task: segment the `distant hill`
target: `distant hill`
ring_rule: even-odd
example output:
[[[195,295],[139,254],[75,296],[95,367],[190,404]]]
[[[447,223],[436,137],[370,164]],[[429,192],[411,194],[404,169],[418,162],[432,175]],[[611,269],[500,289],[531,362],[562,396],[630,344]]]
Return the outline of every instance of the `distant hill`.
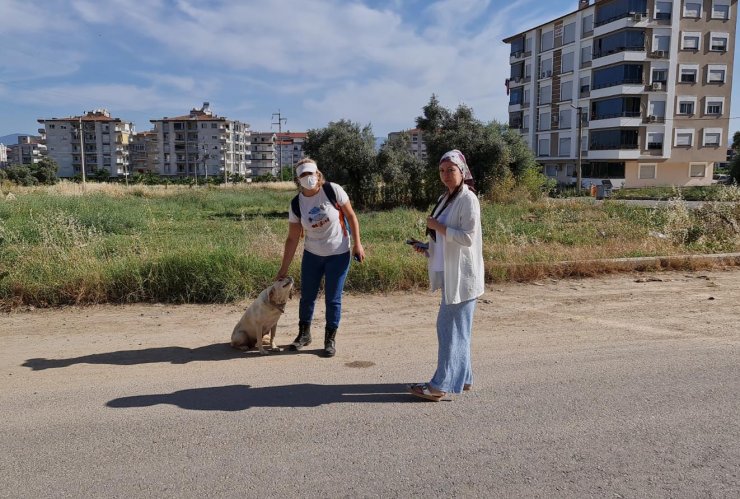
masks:
[[[3,136],[0,137],[0,143],[1,143],[7,146],[17,144],[17,138],[22,135],[28,135],[30,134],[17,133],[16,134],[12,134]]]

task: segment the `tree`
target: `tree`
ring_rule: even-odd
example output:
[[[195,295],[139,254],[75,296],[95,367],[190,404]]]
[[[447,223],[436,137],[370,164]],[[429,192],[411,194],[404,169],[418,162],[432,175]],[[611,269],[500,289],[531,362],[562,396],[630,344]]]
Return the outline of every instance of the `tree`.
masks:
[[[740,152],[740,131],[736,131],[733,135],[733,141],[732,139],[731,149],[737,153]]]
[[[58,169],[58,164],[52,159],[44,156],[38,163],[30,165],[29,169],[32,176],[36,178],[39,184],[44,185],[53,185],[57,183],[58,179],[57,175]]]
[[[380,188],[380,202],[385,206],[412,205],[420,205],[425,201],[424,190],[425,163],[413,155],[409,148],[411,141],[410,135],[404,133],[393,137],[386,142],[378,153],[376,161],[377,169],[382,181]]]
[[[6,170],[7,176],[9,180],[19,185],[26,186],[38,185],[38,179],[32,175],[31,170],[27,165],[21,165],[17,164],[7,167]]]
[[[102,182],[107,182],[111,176],[109,171],[105,168],[101,168],[94,171],[91,176],[91,180]]]
[[[730,168],[729,175],[733,180],[735,184],[740,185],[740,154],[736,154],[729,164]]]
[[[376,202],[381,179],[375,170],[375,161],[374,138],[370,124],[361,128],[360,125],[347,120],[341,120],[337,122],[331,122],[326,128],[309,130],[304,145],[305,154],[315,160],[327,180],[341,184],[350,196],[353,204],[359,207],[370,206]]]
[[[432,95],[430,101],[423,109],[423,115],[416,118],[417,126],[422,130],[429,155],[428,176],[431,185],[437,185],[437,161],[447,150],[458,149],[465,155],[478,189],[482,194],[489,192],[497,180],[501,180],[511,175],[516,179],[521,178],[532,169],[538,169],[534,155],[518,133],[512,131],[506,126],[494,121],[486,124],[475,118],[473,111],[469,106],[461,105],[452,113],[440,105],[436,96]]]

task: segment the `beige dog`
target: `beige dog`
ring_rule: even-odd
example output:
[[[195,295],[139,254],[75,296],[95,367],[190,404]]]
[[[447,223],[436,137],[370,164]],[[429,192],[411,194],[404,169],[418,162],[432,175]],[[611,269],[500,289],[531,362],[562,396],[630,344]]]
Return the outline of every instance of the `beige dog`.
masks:
[[[270,332],[270,351],[280,351],[275,342],[275,335],[278,321],[285,308],[287,301],[291,298],[294,281],[292,277],[285,277],[262,291],[258,297],[246,310],[234,329],[231,338],[231,346],[245,351],[257,346],[260,354],[264,355],[268,354],[263,345],[263,337]]]

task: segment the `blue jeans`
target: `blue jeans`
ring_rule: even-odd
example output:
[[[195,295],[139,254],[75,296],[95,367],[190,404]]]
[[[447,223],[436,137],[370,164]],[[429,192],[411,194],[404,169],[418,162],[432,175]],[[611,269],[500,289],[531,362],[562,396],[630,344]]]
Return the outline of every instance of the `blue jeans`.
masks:
[[[437,319],[438,355],[437,369],[429,384],[440,391],[451,393],[461,393],[465,384],[472,384],[471,343],[473,317],[477,302],[477,298],[456,304],[445,304],[444,289],[442,289],[442,299]]]
[[[301,267],[301,295],[299,307],[299,322],[303,324],[310,324],[313,318],[314,308],[321,282],[321,278],[325,276],[326,327],[330,329],[338,329],[341,316],[341,305],[343,289],[350,263],[350,252],[322,257],[304,250]]]

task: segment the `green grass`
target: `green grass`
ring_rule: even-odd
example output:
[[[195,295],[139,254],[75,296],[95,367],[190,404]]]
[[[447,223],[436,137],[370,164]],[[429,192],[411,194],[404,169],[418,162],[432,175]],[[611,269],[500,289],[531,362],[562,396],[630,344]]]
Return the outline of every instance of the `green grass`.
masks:
[[[0,307],[7,309],[18,305],[53,306],[68,304],[148,302],[194,303],[227,302],[253,297],[273,279],[279,267],[287,226],[287,214],[292,191],[252,187],[240,189],[199,188],[162,191],[138,189],[70,195],[42,189],[14,189],[14,201],[0,201]],[[594,204],[577,201],[547,201],[510,204],[481,204],[487,280],[527,278],[522,272],[512,273],[511,267],[615,257],[681,254],[710,251],[738,251],[740,243],[731,223],[740,222],[740,211],[733,206],[696,213],[676,207],[656,210],[613,203]],[[362,264],[352,263],[346,286],[348,292],[373,293],[424,288],[427,282],[426,261],[403,243],[408,236],[423,239],[426,212],[400,208],[389,211],[359,213],[367,260]],[[299,284],[300,252],[289,269]]]
[[[740,192],[736,186],[728,186],[715,184],[710,186],[674,187],[652,187],[621,189],[613,191],[612,196],[613,199],[653,200],[666,200],[678,197],[688,201],[740,201]]]

